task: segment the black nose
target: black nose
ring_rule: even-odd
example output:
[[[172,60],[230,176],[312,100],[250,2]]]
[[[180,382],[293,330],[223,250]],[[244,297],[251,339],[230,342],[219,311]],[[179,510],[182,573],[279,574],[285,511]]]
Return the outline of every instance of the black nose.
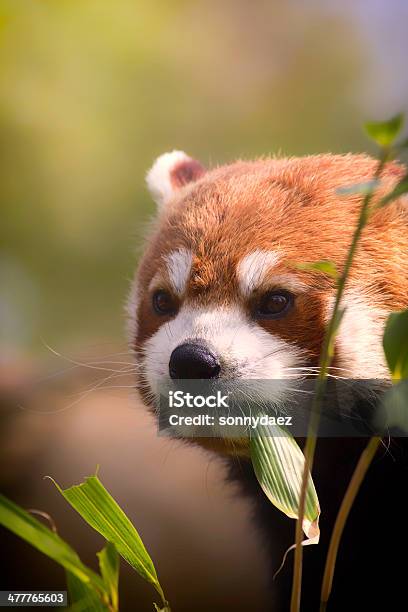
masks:
[[[220,366],[216,357],[205,345],[197,343],[186,343],[177,347],[172,352],[169,363],[169,372],[172,379],[207,379],[216,378],[219,374],[220,370]]]

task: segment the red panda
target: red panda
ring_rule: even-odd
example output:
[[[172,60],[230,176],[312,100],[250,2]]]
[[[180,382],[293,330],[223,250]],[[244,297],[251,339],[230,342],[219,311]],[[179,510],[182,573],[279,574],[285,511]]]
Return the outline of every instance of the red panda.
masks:
[[[147,185],[158,207],[157,218],[136,275],[128,306],[131,345],[138,363],[138,387],[146,403],[154,407],[159,382],[166,379],[289,379],[316,370],[335,291],[334,279],[319,272],[301,269],[298,264],[330,259],[340,272],[345,261],[361,204],[361,194],[346,192],[340,188],[372,180],[378,162],[365,155],[319,155],[300,158],[273,158],[237,162],[210,170],[182,152],[174,151],[159,157],[147,175]],[[374,198],[368,224],[364,229],[348,282],[343,302],[345,312],[336,342],[333,365],[347,377],[371,379],[388,377],[381,344],[385,319],[390,312],[408,307],[408,203],[403,197],[384,208],[375,210],[375,203],[395,185],[405,172],[398,163],[388,163],[384,170]],[[248,442],[198,438],[194,441],[223,454],[248,455]],[[326,441],[338,460],[346,446]],[[285,404],[285,385],[279,389],[279,402]],[[244,485],[254,495],[256,484]],[[268,501],[259,502],[265,515]],[[275,517],[273,541],[278,540]],[[243,459],[248,475],[251,470]]]
[[[132,340],[139,366],[139,381],[145,396],[157,393],[158,381],[168,378],[284,379],[317,367],[324,332],[331,310],[335,288],[331,277],[299,269],[296,264],[330,259],[341,271],[349,247],[362,195],[341,195],[339,188],[368,181],[373,177],[377,162],[364,155],[328,155],[234,163],[206,172],[201,164],[179,151],[160,156],[147,175],[148,186],[159,208],[157,222],[140,265],[129,306]],[[346,310],[337,341],[334,365],[348,378],[384,378],[387,374],[381,342],[384,320],[390,312],[408,306],[408,206],[403,200],[373,213],[364,231],[351,273],[343,303]],[[391,188],[403,173],[402,167],[390,163],[383,173],[377,199]],[[286,400],[284,387],[281,400]]]

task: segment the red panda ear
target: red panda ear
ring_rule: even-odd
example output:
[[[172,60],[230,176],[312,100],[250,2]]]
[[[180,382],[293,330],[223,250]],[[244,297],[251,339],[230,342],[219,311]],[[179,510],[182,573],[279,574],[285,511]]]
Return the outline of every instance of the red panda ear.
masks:
[[[205,174],[205,169],[200,162],[193,159],[181,151],[174,151],[162,155],[157,159],[147,174],[146,179],[148,188],[159,209],[163,207],[176,191],[185,185],[195,181]]]

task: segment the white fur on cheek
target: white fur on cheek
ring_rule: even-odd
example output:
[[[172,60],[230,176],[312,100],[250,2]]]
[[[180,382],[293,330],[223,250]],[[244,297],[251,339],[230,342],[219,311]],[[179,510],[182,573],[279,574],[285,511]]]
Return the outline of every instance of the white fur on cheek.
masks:
[[[261,285],[263,280],[269,269],[277,264],[281,260],[281,255],[276,251],[256,250],[255,251],[245,256],[238,265],[237,270],[237,274],[241,293],[245,296],[249,296],[257,287]]]
[[[172,196],[174,191],[170,178],[171,170],[179,163],[192,160],[185,152],[176,150],[169,153],[165,153],[158,158],[146,175],[146,182],[149,190],[154,200],[160,209]]]
[[[180,295],[183,293],[191,271],[192,263],[192,253],[187,249],[181,248],[172,252],[165,257],[170,281],[176,293]]]
[[[389,378],[389,373],[386,365],[382,343],[382,338],[385,320],[388,313],[383,310],[370,306],[369,302],[353,291],[347,291],[341,305],[346,308],[336,340],[336,347],[338,352],[340,365],[344,370],[341,375],[351,378],[364,379]],[[330,317],[331,304],[328,313]]]
[[[286,368],[302,364],[302,354],[300,350],[281,339],[265,331],[258,325],[249,321],[238,307],[211,309],[197,309],[185,305],[174,319],[164,324],[144,345],[144,362],[146,377],[152,391],[157,394],[159,384],[169,379],[168,366],[171,353],[179,345],[187,341],[197,339],[204,340],[221,361],[222,376],[233,379],[273,379],[280,380],[284,378]]]

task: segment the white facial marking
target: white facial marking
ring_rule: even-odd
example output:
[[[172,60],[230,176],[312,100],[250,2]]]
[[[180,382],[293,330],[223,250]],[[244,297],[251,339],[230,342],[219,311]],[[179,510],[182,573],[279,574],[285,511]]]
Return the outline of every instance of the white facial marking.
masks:
[[[339,355],[340,367],[344,368],[344,372],[340,372],[341,375],[350,378],[362,379],[389,378],[389,373],[386,365],[382,343],[382,337],[387,311],[370,306],[368,301],[353,291],[347,291],[341,305],[346,308],[337,336],[336,345]],[[331,317],[332,301],[327,311],[327,320]]]
[[[255,289],[261,285],[264,278],[268,271],[280,261],[281,256],[277,251],[256,250],[243,258],[238,265],[237,270],[237,274],[241,293],[246,297],[250,295]]]
[[[274,286],[279,287],[298,293],[302,293],[308,290],[309,286],[305,283],[298,279],[295,275],[289,274],[275,274],[270,277],[271,282]]]
[[[172,151],[172,152],[164,154],[157,158],[151,169],[148,172],[146,176],[146,182],[149,190],[160,210],[166,202],[170,199],[174,192],[174,189],[171,183],[170,176],[171,170],[179,163],[192,160],[187,154],[182,151]]]
[[[164,324],[160,328],[144,345],[144,364],[147,381],[153,393],[157,394],[160,383],[166,382],[169,378],[169,362],[172,351],[181,344],[190,340],[203,340],[220,360],[224,376],[232,380],[236,379],[283,380],[287,374],[287,368],[302,364],[304,360],[301,350],[264,330],[258,324],[250,322],[240,308],[231,306],[223,308],[203,309],[184,306],[175,318]]]
[[[187,249],[181,248],[172,252],[165,257],[169,278],[172,285],[175,291],[178,295],[182,295],[185,289],[191,271],[192,263],[192,253]]]

